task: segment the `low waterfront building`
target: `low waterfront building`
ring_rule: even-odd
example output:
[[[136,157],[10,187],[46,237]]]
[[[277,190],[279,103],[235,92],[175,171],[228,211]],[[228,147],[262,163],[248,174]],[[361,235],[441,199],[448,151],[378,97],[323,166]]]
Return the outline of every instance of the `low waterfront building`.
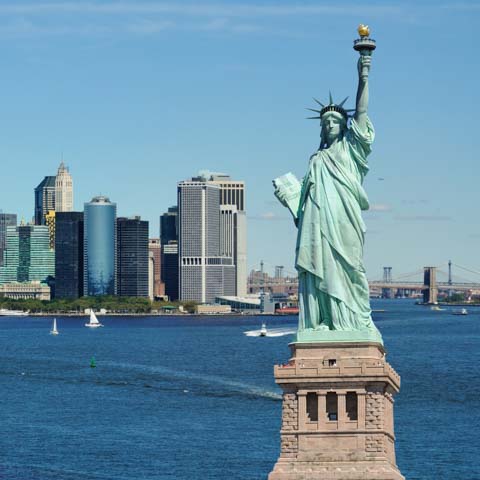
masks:
[[[0,296],[17,300],[22,299],[32,299],[45,301],[49,301],[51,298],[51,289],[47,284],[36,281],[30,282],[13,282],[0,285]]]
[[[216,314],[228,314],[232,312],[232,309],[230,305],[226,305],[212,304],[214,305],[207,304],[195,305],[195,314],[203,314],[207,315]]]
[[[262,294],[258,294],[242,296],[243,297],[235,296],[220,296],[216,297],[215,302],[221,305],[229,305],[233,311],[240,312],[273,314],[275,311],[275,303],[270,294],[266,293]]]

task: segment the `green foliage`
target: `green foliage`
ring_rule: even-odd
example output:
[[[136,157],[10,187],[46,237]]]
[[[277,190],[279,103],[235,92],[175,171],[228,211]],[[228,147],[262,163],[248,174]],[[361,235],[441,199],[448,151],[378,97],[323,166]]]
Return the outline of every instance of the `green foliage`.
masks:
[[[446,297],[444,301],[448,303],[459,303],[467,301],[464,293],[453,293],[453,294],[447,297]]]
[[[76,299],[54,299],[50,301],[44,301],[29,299],[16,300],[4,297],[0,297],[0,308],[28,311],[32,313],[83,313],[85,309],[92,308],[97,311],[104,309],[112,313],[149,313],[153,311],[159,311],[166,306],[172,306],[177,308],[182,304],[187,312],[194,312],[195,302],[151,302],[148,298],[134,297],[102,296],[95,297],[83,297]]]

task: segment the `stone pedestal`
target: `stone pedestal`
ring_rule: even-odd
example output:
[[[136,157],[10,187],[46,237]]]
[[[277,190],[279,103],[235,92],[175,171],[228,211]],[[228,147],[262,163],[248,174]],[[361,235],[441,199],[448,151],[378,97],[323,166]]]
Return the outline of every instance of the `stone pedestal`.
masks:
[[[396,465],[394,444],[393,397],[400,387],[400,377],[386,361],[384,347],[378,343],[295,343],[291,345],[292,357],[288,364],[275,367],[275,380],[283,390],[283,400],[280,456],[268,478],[273,480],[404,480]]]

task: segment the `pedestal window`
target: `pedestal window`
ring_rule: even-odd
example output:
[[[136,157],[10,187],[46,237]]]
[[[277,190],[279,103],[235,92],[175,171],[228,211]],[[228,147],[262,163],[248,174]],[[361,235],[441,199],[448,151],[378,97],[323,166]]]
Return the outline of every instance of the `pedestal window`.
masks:
[[[347,419],[351,421],[357,421],[358,419],[358,400],[357,393],[355,392],[347,392],[346,397],[346,409]]]
[[[338,419],[338,398],[337,393],[333,392],[328,392],[326,396],[326,409],[327,419],[330,421],[337,421]]]
[[[311,393],[307,393],[306,400],[307,419],[312,422],[317,422],[318,420],[318,397],[316,392],[309,392]]]

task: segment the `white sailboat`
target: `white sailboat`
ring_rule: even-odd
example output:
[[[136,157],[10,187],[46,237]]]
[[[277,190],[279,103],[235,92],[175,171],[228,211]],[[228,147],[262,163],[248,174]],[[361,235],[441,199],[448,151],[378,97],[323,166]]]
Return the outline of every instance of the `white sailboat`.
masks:
[[[103,325],[98,320],[93,310],[93,308],[90,312],[90,318],[89,323],[86,323],[85,326],[88,327],[93,328],[102,327]]]
[[[50,334],[53,335],[58,335],[59,333],[58,329],[57,328],[56,318],[54,318],[53,323],[52,330],[51,328]]]

